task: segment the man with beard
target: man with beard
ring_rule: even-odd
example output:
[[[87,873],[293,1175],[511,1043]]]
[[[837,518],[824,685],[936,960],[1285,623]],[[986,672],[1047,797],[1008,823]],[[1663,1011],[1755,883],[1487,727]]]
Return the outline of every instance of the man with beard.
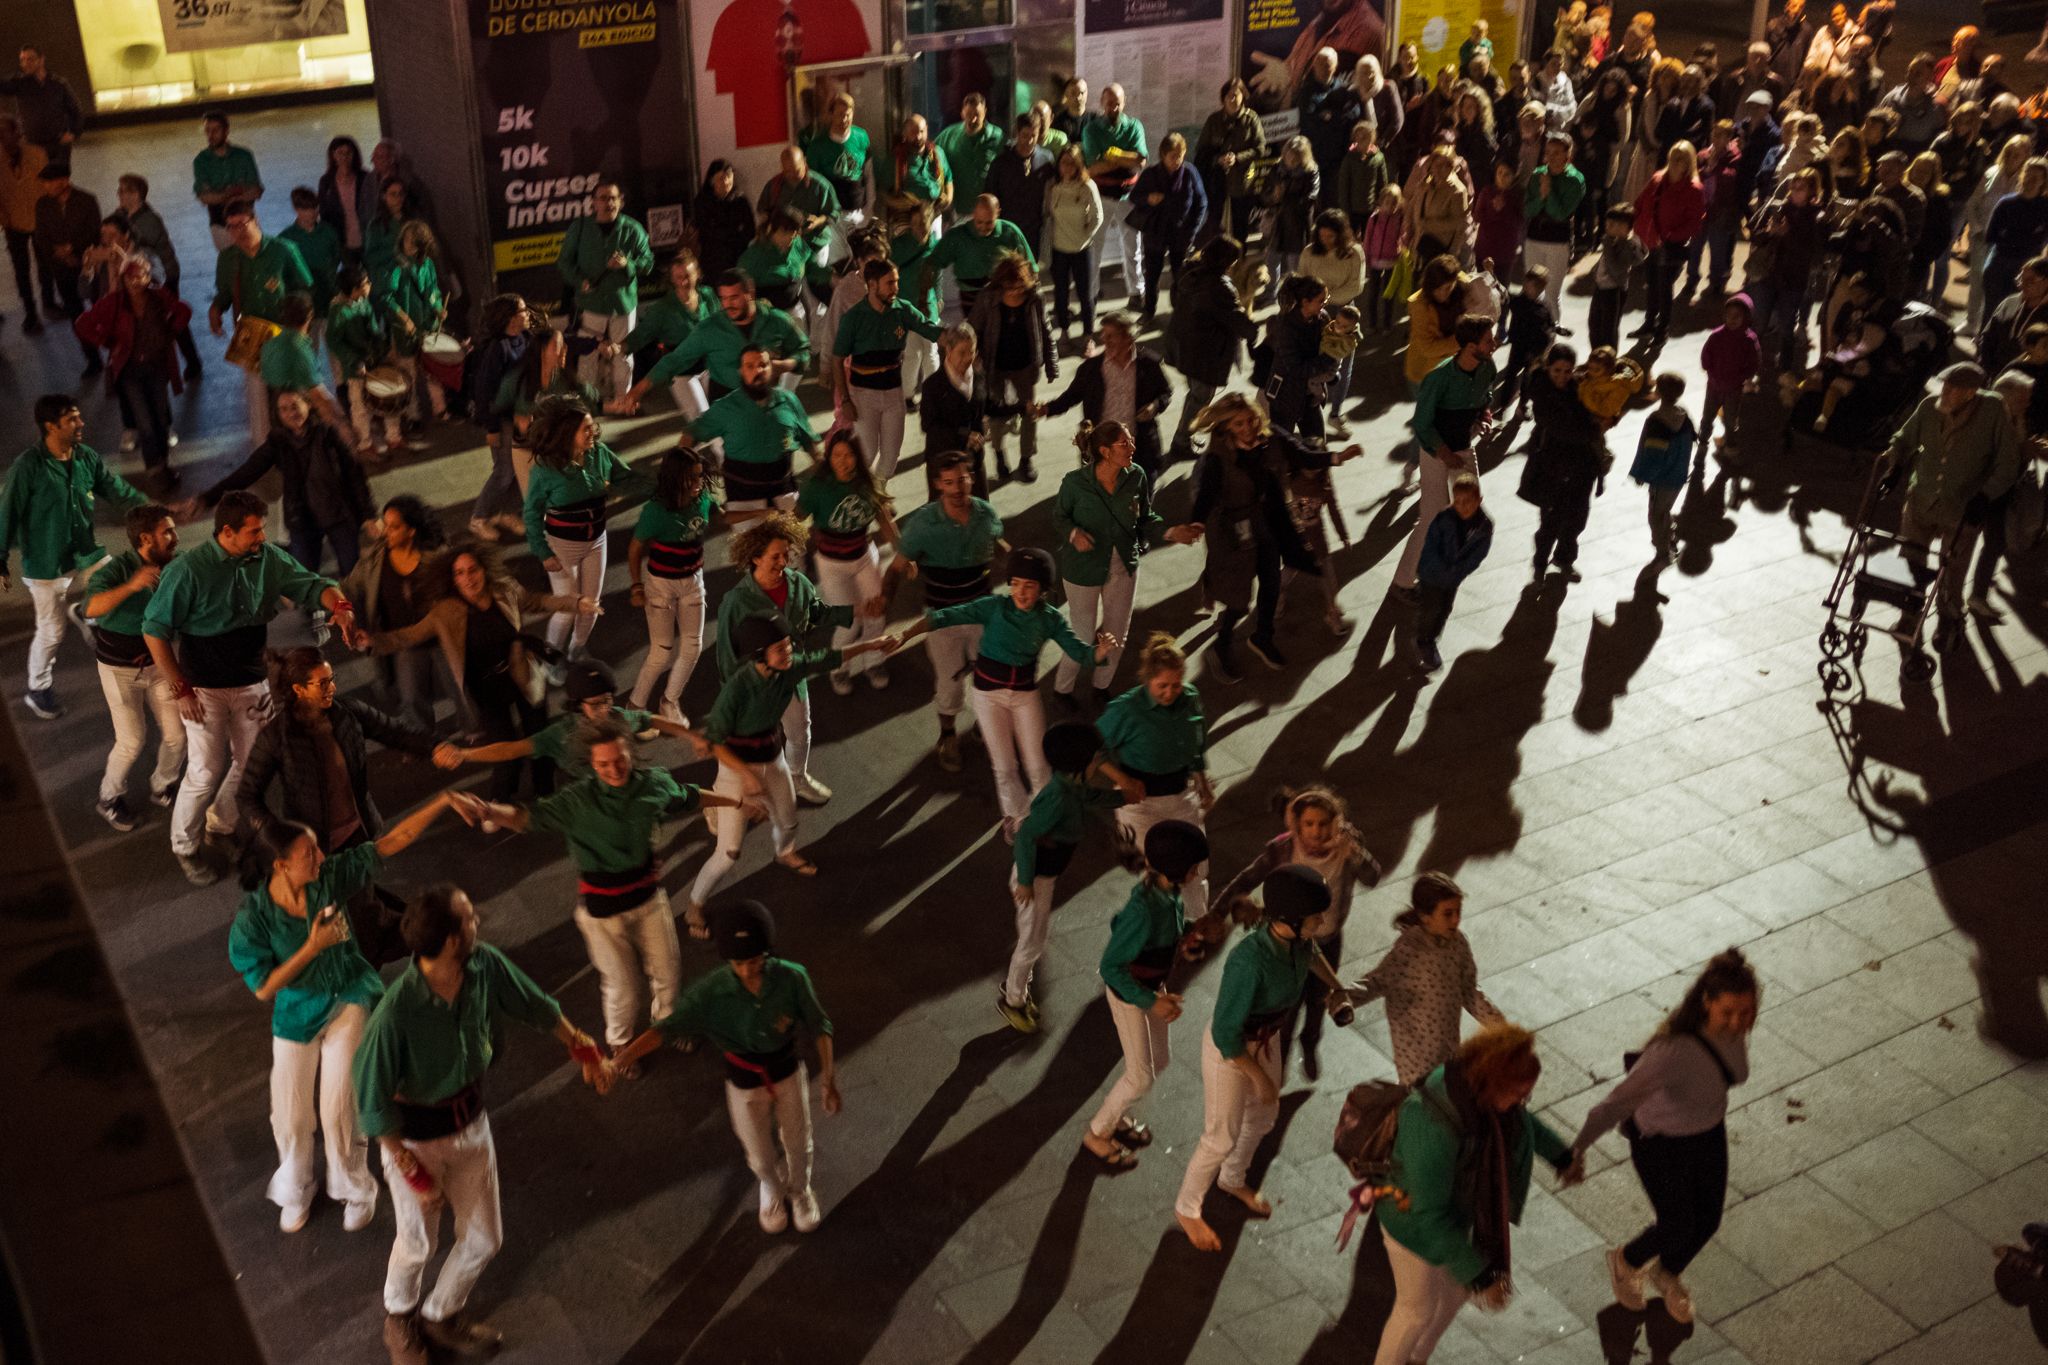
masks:
[[[714,400],[740,387],[742,353],[752,348],[765,356],[771,382],[782,380],[785,388],[794,389],[797,374],[807,367],[812,352],[803,332],[787,313],[757,301],[754,282],[745,272],[734,268],[720,275],[714,286],[722,312],[698,325],[621,398],[607,407],[627,415],[636,414],[647,390],[689,373],[701,363],[707,372],[709,391]]]
[[[115,830],[126,832],[137,823],[126,797],[128,780],[147,738],[149,717],[154,714],[159,734],[158,756],[150,784],[150,801],[159,808],[171,805],[184,765],[186,738],[177,700],[167,677],[155,666],[142,632],[142,620],[163,570],[177,554],[177,526],[170,508],[148,503],[130,510],[124,523],[131,549],[105,561],[91,577],[82,615],[91,622],[91,637],[115,735],[101,779],[96,810]]]
[[[773,385],[774,358],[764,346],[747,345],[739,355],[739,388],[720,397],[688,430],[696,443],[722,442],[727,517],[736,523],[778,507],[785,511],[794,505],[793,453],[800,447],[809,453],[816,451],[816,441],[807,412],[793,394]]]
[[[608,369],[610,394],[624,393],[631,384],[631,359],[625,344],[632,332],[637,314],[639,279],[653,267],[653,253],[645,227],[622,213],[624,192],[617,183],[599,184],[592,197],[593,215],[573,219],[565,235],[555,263],[564,281],[574,290],[580,336],[596,339],[597,344],[583,365],[583,381],[595,387]]]
[[[871,259],[861,268],[867,297],[847,309],[836,326],[831,371],[837,406],[852,413],[862,449],[875,473],[885,484],[893,474],[900,454],[906,410],[903,370],[904,352],[911,333],[936,342],[942,331],[936,320],[900,296],[900,272],[887,258]]]

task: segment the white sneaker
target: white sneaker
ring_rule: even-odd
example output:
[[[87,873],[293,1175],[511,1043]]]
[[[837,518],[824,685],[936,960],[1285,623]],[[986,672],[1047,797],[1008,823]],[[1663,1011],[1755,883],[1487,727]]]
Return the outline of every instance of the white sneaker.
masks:
[[[1660,1293],[1666,1311],[1673,1320],[1681,1324],[1690,1324],[1694,1318],[1694,1309],[1689,1290],[1680,1277],[1666,1273],[1660,1265],[1654,1265],[1648,1269],[1649,1279]]]
[[[833,794],[831,789],[807,773],[796,777],[794,784],[795,794],[802,804],[820,806],[829,802]]]
[[[310,1214],[310,1203],[300,1205],[283,1207],[280,1214],[279,1225],[282,1232],[289,1234],[298,1232],[306,1225]]]
[[[854,685],[851,677],[845,670],[833,670],[829,676],[830,685],[834,693],[841,696],[850,696],[854,690]]]
[[[770,1234],[778,1234],[786,1230],[789,1220],[788,1207],[778,1190],[764,1183],[761,1187],[761,1201],[759,1211],[759,1222],[763,1231]]]
[[[1631,1267],[1626,1260],[1622,1247],[1611,1248],[1607,1255],[1611,1282],[1616,1302],[1625,1309],[1638,1312],[1644,1310],[1645,1302],[1642,1287],[1645,1271]]]
[[[661,704],[658,712],[659,718],[681,725],[688,725],[687,718],[677,701],[665,700]]]
[[[793,1224],[799,1233],[808,1233],[814,1231],[821,1221],[822,1213],[814,1190],[807,1189],[792,1199]]]
[[[136,429],[124,429],[122,435],[119,447],[120,454],[133,454],[139,447],[139,435]]]
[[[374,1193],[371,1198],[359,1201],[350,1201],[345,1205],[344,1228],[346,1232],[355,1232],[367,1227],[373,1221],[377,1203]]]
[[[177,432],[173,431],[168,432],[168,447],[175,448],[180,444],[180,438]]]

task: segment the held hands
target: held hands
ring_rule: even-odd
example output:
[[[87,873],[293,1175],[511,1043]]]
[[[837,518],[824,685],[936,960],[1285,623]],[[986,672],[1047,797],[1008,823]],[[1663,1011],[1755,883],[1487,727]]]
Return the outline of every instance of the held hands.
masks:
[[[456,745],[446,741],[436,745],[432,755],[432,761],[435,767],[444,770],[455,770],[465,762],[465,751]]]
[[[1089,533],[1077,528],[1069,532],[1069,540],[1075,549],[1084,553],[1093,550],[1095,542],[1093,538]]]
[[[205,721],[205,707],[197,692],[188,686],[183,695],[178,697],[178,708],[182,718],[193,725],[203,725]]]
[[[1127,775],[1122,775],[1114,783],[1127,802],[1134,805],[1142,803],[1145,798],[1145,792],[1142,782]]]
[[[577,611],[578,615],[593,616],[603,615],[603,609],[598,599],[589,597],[579,597]]]
[[[1584,1151],[1574,1150],[1570,1164],[1558,1175],[1561,1188],[1569,1188],[1583,1182],[1586,1177]]]
[[[1184,545],[1194,544],[1202,539],[1205,529],[1200,523],[1186,523],[1169,528],[1164,534],[1164,539],[1169,543]]]
[[[476,828],[490,813],[490,804],[469,792],[449,792],[447,805],[467,824]],[[461,750],[455,750],[457,763],[461,762]],[[435,760],[439,765],[439,749]],[[452,750],[454,746],[441,746]]]
[[[543,567],[546,572],[553,573],[561,572],[562,568],[561,562],[558,557],[551,555],[543,561]]]
[[[880,637],[874,642],[879,653],[885,657],[892,655],[903,647],[905,642],[901,634],[891,633]]]
[[[623,416],[633,416],[638,414],[640,403],[630,392],[605,401],[602,406],[608,415]]]
[[[1178,994],[1160,990],[1146,1012],[1162,1023],[1172,1023],[1183,1013],[1182,997]]]

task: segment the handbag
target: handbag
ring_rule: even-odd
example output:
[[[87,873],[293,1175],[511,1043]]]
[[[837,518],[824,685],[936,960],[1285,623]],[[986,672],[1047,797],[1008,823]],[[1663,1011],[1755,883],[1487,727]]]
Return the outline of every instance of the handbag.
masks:
[[[1125,227],[1142,234],[1152,232],[1159,226],[1160,206],[1132,200],[1125,219]]]

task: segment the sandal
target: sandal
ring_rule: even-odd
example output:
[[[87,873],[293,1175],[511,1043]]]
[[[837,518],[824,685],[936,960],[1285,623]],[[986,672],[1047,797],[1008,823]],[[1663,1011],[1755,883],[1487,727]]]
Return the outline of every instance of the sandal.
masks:
[[[1113,1170],[1125,1170],[1134,1168],[1137,1163],[1137,1156],[1124,1146],[1113,1142],[1110,1151],[1106,1154],[1098,1152],[1084,1142],[1081,1150]]]
[[[1151,1143],[1153,1136],[1147,1125],[1125,1118],[1119,1122],[1112,1135],[1113,1139],[1127,1147],[1142,1149]]]
[[[815,864],[801,855],[795,853],[776,858],[778,865],[800,877],[816,877],[818,870]]]

